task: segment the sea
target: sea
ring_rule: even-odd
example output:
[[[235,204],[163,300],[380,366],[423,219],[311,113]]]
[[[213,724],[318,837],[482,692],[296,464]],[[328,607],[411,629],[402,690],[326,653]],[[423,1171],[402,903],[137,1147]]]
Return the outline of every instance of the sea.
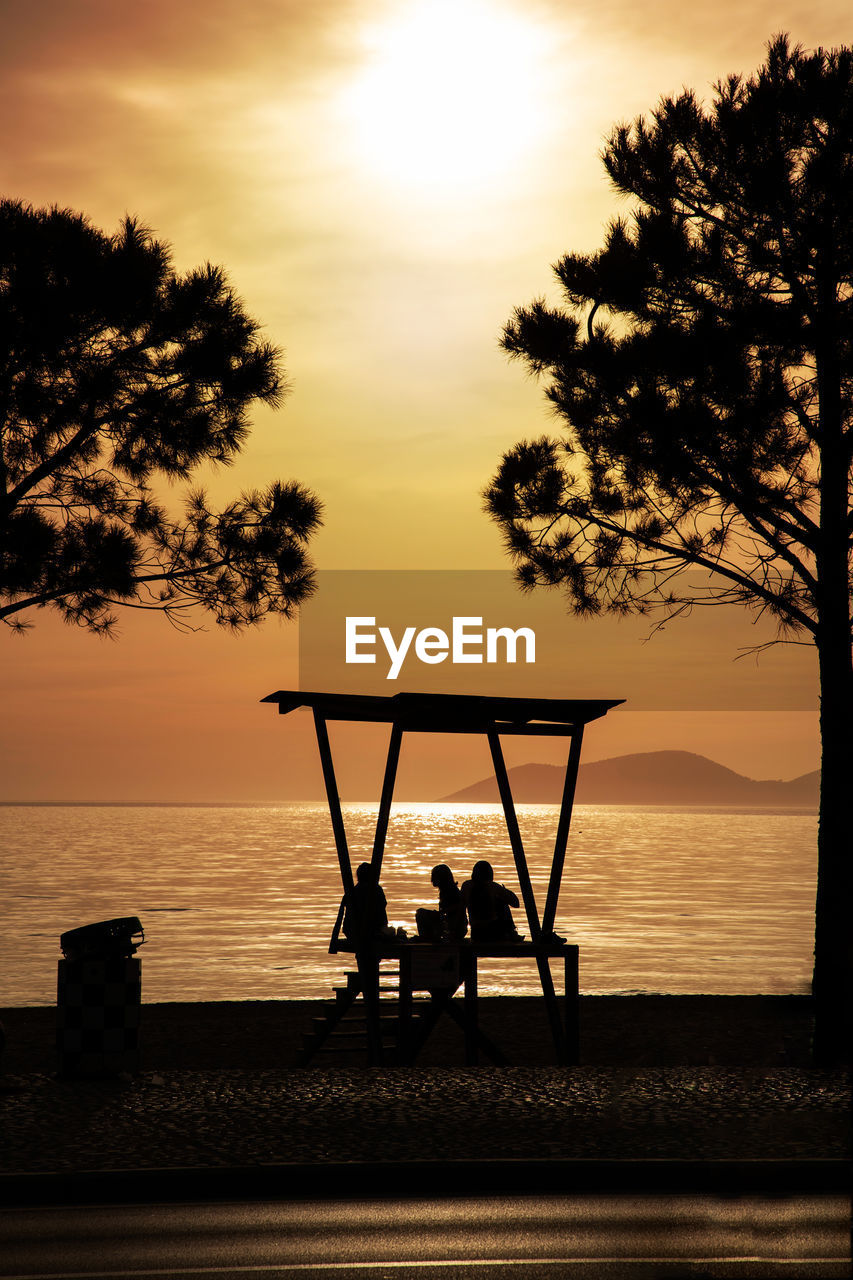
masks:
[[[294,803],[264,806],[148,805],[0,805],[0,889],[3,905],[0,935],[0,1008],[55,1004],[60,934],[74,927],[120,916],[139,916],[146,938],[140,950],[144,1002],[327,998],[353,958],[327,952],[342,890],[329,814],[323,803]],[[557,932],[580,947],[580,989],[587,994],[783,994],[808,992],[812,968],[817,822],[815,813],[785,810],[578,806],[573,815],[557,918]],[[382,876],[391,923],[413,933],[416,907],[436,905],[429,872],[436,863],[448,863],[461,884],[479,858],[492,862],[498,880],[519,891],[502,810],[499,805],[400,803],[392,808]],[[517,811],[536,900],[543,908],[559,807],[521,804]],[[526,995],[541,990],[532,958],[482,961],[478,983],[482,994]],[[377,805],[345,804],[344,815],[353,866],[370,857]],[[522,908],[514,914],[521,933],[529,933]]]

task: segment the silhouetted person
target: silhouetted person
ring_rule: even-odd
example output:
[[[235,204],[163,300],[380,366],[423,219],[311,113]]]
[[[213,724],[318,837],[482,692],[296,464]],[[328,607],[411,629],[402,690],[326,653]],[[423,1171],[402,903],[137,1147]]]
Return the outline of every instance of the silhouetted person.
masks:
[[[522,940],[515,927],[510,908],[519,906],[519,900],[515,893],[495,881],[493,868],[488,861],[483,860],[476,863],[472,870],[471,878],[462,885],[461,895],[471,928],[471,940],[476,944],[515,942]]]
[[[387,924],[387,904],[385,895],[371,865],[365,862],[357,868],[355,885],[346,895],[343,928],[344,935],[358,950],[372,947]]]
[[[416,923],[418,935],[430,942],[445,941],[456,942],[462,940],[467,932],[467,925],[465,909],[462,900],[462,893],[449,866],[440,863],[431,871],[431,884],[439,890],[439,905],[437,910],[433,909],[421,908],[416,911]]]
[[[378,877],[371,864],[364,862],[357,867],[355,884],[345,895],[345,907],[342,928],[344,934],[355,950],[360,985],[367,1007],[368,1058],[371,1064],[380,1063],[382,1055],[378,1005],[379,997],[379,941],[382,934],[387,932],[387,904],[385,895],[378,881]]]

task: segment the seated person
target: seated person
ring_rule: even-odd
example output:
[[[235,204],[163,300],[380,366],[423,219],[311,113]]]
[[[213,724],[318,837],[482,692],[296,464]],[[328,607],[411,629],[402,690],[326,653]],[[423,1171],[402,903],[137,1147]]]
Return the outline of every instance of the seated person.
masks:
[[[494,872],[490,862],[482,860],[476,863],[472,870],[471,879],[464,883],[461,890],[462,901],[470,922],[472,943],[479,944],[516,942],[524,940],[515,927],[510,908],[519,906],[519,900],[516,894],[501,884],[494,881]]]
[[[365,862],[358,867],[354,886],[345,896],[345,908],[342,929],[346,938],[358,949],[372,946],[387,929],[387,907],[386,898],[371,864]]]
[[[431,884],[439,890],[439,910],[420,908],[416,911],[416,924],[419,937],[431,942],[445,941],[452,942],[460,942],[467,932],[467,924],[465,908],[462,902],[462,894],[450,868],[445,864],[439,864],[431,871]]]

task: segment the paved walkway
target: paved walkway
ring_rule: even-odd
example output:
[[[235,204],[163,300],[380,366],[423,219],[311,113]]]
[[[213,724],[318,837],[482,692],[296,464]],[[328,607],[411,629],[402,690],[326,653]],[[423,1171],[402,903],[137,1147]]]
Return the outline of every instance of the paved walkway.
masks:
[[[354,1162],[489,1160],[817,1160],[850,1158],[849,1075],[796,1068],[742,1069],[695,1067],[642,1069],[527,1067],[513,1068],[280,1070],[146,1073],[126,1079],[62,1081],[44,1074],[0,1078],[0,1173],[78,1173],[101,1170],[192,1169]]]

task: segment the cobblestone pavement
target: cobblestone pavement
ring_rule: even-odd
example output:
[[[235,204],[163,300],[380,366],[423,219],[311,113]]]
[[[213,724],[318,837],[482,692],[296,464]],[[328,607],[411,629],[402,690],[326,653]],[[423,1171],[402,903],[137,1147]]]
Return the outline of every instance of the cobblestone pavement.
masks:
[[[243,1167],[274,1164],[320,1164],[346,1161],[555,1159],[685,1159],[689,1160],[846,1159],[850,1153],[849,1074],[801,1069],[645,1068],[508,1068],[207,1071],[179,1071],[103,1080],[64,1080],[45,1075],[6,1077],[0,1082],[1,1174],[86,1171]]]

